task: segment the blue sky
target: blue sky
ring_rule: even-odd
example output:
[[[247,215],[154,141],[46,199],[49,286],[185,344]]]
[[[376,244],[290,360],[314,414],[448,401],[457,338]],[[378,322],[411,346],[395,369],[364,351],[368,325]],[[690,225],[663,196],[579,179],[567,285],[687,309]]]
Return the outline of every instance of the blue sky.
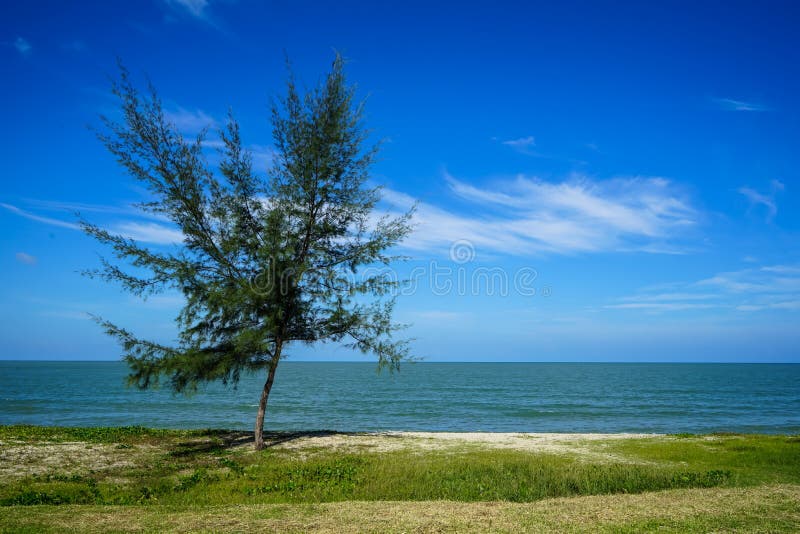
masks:
[[[286,52],[300,81],[312,86],[329,66],[336,49],[349,58],[348,76],[367,100],[367,126],[387,141],[374,171],[375,182],[386,184],[384,210],[392,212],[418,201],[417,229],[402,249],[413,258],[397,272],[416,281],[398,300],[397,318],[410,323],[416,354],[430,360],[558,361],[800,361],[800,204],[798,200],[800,60],[800,6],[786,2],[659,2],[430,3],[426,2],[253,2],[242,0],[144,0],[137,2],[6,2],[0,10],[0,108],[5,119],[0,198],[0,359],[116,359],[121,351],[85,315],[90,311],[158,340],[171,340],[179,295],[163,294],[143,302],[77,273],[96,264],[103,249],[75,229],[75,210],[105,226],[158,247],[169,247],[181,235],[162,221],[145,218],[130,207],[144,198],[141,188],[118,167],[86,127],[117,111],[107,83],[119,56],[141,82],[146,72],[158,89],[172,121],[187,135],[221,123],[229,106],[241,121],[244,138],[262,170],[271,158],[268,100],[283,90]],[[295,359],[362,359],[359,355],[325,345],[291,351]]]

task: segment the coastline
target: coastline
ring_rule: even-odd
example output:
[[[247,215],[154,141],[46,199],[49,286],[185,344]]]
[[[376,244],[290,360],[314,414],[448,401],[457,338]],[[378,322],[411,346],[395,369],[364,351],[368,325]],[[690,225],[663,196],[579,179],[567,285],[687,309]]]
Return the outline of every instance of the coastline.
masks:
[[[0,426],[0,531],[77,532],[134,531],[199,531],[236,532],[252,528],[283,532],[534,531],[619,532],[662,531],[747,531],[794,532],[800,530],[800,435],[713,434],[422,432],[274,432],[267,434],[267,449],[255,452],[251,432],[212,430],[168,430],[137,427],[68,427]]]

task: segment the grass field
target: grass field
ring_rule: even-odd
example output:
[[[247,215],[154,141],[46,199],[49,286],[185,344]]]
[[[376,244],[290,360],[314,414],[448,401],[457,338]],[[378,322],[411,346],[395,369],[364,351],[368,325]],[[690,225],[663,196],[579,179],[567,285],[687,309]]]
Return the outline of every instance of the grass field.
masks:
[[[255,453],[247,433],[215,431],[172,431],[138,428],[56,428],[9,426],[0,429],[0,531],[198,531],[237,531],[255,528],[280,531],[514,531],[518,530],[615,531],[800,531],[800,436],[710,435],[627,436],[507,434],[503,435],[286,433],[269,435],[270,447]]]

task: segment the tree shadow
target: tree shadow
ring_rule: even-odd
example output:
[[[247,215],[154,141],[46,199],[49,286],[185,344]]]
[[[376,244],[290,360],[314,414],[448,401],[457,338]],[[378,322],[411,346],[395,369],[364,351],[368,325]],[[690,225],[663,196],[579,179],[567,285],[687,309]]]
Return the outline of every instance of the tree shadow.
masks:
[[[209,430],[201,433],[191,440],[178,442],[169,454],[174,457],[191,457],[199,454],[210,453],[217,451],[221,452],[238,446],[254,442],[253,432],[237,431],[213,430]]]
[[[303,431],[293,432],[289,431],[281,432],[264,432],[265,449],[269,449],[278,445],[291,442],[303,438],[322,437],[326,437],[338,435],[347,436],[356,435],[356,433],[327,430],[321,430],[317,431]]]
[[[254,443],[254,432],[244,431],[209,430],[201,434],[195,440],[176,443],[176,450],[171,451],[170,455],[176,457],[187,457],[217,451],[221,452],[236,447]],[[355,432],[344,432],[329,430],[320,430],[316,431],[276,431],[264,433],[265,450],[287,443],[304,438],[338,436],[355,436],[363,433]]]

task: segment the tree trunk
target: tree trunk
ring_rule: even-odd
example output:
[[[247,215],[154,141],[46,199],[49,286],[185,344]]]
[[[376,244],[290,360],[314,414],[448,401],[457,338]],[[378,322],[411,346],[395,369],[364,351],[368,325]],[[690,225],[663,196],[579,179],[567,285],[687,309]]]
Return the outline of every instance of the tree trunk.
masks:
[[[282,346],[282,342],[276,343],[276,349],[269,368],[267,379],[264,385],[260,399],[255,426],[255,450],[260,450],[264,448],[263,430],[265,414],[269,395],[273,384],[276,370],[280,357]]]

